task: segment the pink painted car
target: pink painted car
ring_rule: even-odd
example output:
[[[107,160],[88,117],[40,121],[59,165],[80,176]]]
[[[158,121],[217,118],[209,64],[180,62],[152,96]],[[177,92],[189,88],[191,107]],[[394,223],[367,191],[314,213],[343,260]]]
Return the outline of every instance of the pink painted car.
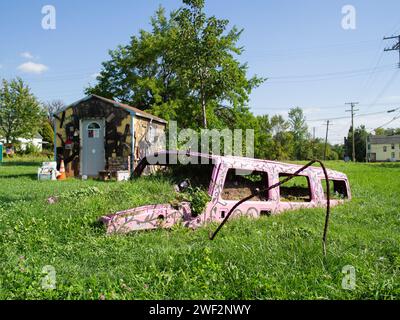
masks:
[[[174,152],[170,151],[158,153],[143,159],[135,170],[135,176],[140,176],[154,168],[154,164],[173,168],[177,165],[164,165],[168,163],[190,163],[185,166],[180,165],[180,174],[177,181],[177,189],[184,190],[188,185],[206,188],[211,199],[201,215],[193,216],[190,203],[184,202],[177,205],[166,204],[145,206],[124,211],[102,217],[101,221],[107,226],[107,233],[127,233],[132,231],[168,228],[180,223],[189,228],[197,228],[211,222],[222,222],[227,214],[237,202],[257,191],[265,189],[294,174],[302,166],[258,159],[235,157],[226,157],[196,153]],[[308,167],[287,184],[282,185],[256,197],[240,205],[231,217],[245,216],[256,218],[265,215],[275,215],[285,211],[326,206],[325,176],[322,169],[318,167]],[[351,199],[351,193],[347,176],[337,171],[328,170],[330,189],[331,206],[342,204],[347,199]]]

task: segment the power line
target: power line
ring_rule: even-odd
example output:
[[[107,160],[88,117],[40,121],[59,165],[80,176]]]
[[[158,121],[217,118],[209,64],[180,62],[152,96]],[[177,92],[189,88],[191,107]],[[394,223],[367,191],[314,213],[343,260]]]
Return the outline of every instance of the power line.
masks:
[[[331,105],[329,106],[302,106],[302,109],[320,109],[325,110],[342,108],[343,105]],[[252,110],[263,110],[267,111],[271,110],[288,111],[292,108],[285,107],[281,106],[283,107],[251,107]],[[395,105],[400,104],[400,101],[394,101],[396,102],[386,103],[382,103],[384,102],[379,103],[375,103],[374,106],[382,106]],[[369,106],[366,104],[361,104],[360,102],[360,106]],[[319,120],[314,120],[317,121],[323,121],[326,119],[321,119]]]
[[[355,118],[367,116],[379,115],[380,114],[388,113],[388,111],[381,111],[379,112],[378,112],[354,115]],[[341,117],[337,117],[328,119],[331,121],[334,120],[339,120],[348,119],[348,117],[347,116],[343,116]],[[327,118],[323,119],[319,119],[305,120],[308,122],[316,122],[325,121],[326,119]],[[388,110],[391,111],[393,110]]]
[[[381,40],[379,37],[373,39],[367,40],[363,40],[355,42],[354,41],[350,42],[333,43],[331,44],[315,46],[316,47],[298,47],[293,50],[297,53],[300,52],[314,52],[315,50],[322,49],[329,49],[329,50],[334,47],[343,47],[348,48],[354,46],[358,46],[367,44],[371,43],[371,44]],[[270,50],[264,50],[261,52],[266,53],[271,53],[282,54],[281,49],[272,49]]]
[[[377,70],[380,63],[384,55],[383,46],[383,44],[382,44],[377,53],[378,58],[375,65],[372,70],[373,70],[373,73],[370,74],[361,90],[360,89],[360,94],[361,94],[369,89],[369,88],[374,82],[376,78],[378,73],[374,71],[376,71]],[[374,59],[372,62],[373,62],[376,60]]]
[[[392,84],[396,79],[399,73],[399,70],[396,70],[392,75],[388,82],[387,82],[379,93],[370,105],[368,105],[367,109],[368,109],[373,105],[377,103],[386,92]]]
[[[373,130],[377,130],[387,126],[388,125],[399,119],[400,119],[400,114],[399,112],[397,116],[396,116],[390,121],[386,123],[375,129]]]
[[[339,75],[348,74],[370,72],[372,68],[365,68],[361,69],[358,69],[334,72],[327,73],[317,74],[295,75],[272,77],[269,79],[285,79],[302,78],[315,77],[319,77],[333,75]],[[386,65],[381,67],[382,68],[386,68],[394,66],[391,63],[390,65]]]
[[[391,28],[387,33],[388,34],[394,34],[400,31],[400,21],[399,23],[395,23],[397,24]]]
[[[368,109],[377,102],[378,102],[381,97],[385,94],[388,89],[395,80],[398,74],[397,70],[395,72],[384,86],[382,89],[373,101],[367,108]],[[384,41],[389,40],[396,39],[399,41],[391,47],[387,48],[384,49],[382,53],[390,51],[399,51],[399,62],[398,66],[400,69],[400,35],[396,36],[386,37],[383,38]]]
[[[277,77],[269,77],[265,84],[277,84],[298,83],[332,80],[341,79],[352,78],[361,76],[370,75],[375,73],[384,72],[392,69],[394,65],[392,63],[391,65],[387,65],[380,67],[375,70],[367,69],[363,69],[332,73],[319,74],[283,76]]]

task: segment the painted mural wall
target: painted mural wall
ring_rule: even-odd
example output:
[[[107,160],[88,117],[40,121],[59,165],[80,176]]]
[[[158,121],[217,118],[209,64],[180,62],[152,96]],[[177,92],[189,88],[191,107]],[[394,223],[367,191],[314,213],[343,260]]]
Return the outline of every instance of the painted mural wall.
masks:
[[[150,121],[147,119],[136,117],[134,121],[135,143],[135,152],[134,167],[145,157],[158,151],[165,150],[165,140],[163,135],[165,132],[165,125]]]
[[[65,164],[67,176],[79,176],[81,144],[80,119],[105,119],[106,124],[105,133],[105,156],[108,164],[117,162],[109,159],[122,159],[125,168],[120,169],[127,169],[128,165],[128,159],[132,154],[132,117],[130,113],[124,109],[120,108],[96,98],[92,98],[72,106],[56,115],[56,131],[57,159],[58,163],[63,159]],[[160,149],[157,137],[165,130],[165,125],[140,117],[134,117],[134,140],[135,144],[133,164],[135,166],[148,152],[159,151]]]

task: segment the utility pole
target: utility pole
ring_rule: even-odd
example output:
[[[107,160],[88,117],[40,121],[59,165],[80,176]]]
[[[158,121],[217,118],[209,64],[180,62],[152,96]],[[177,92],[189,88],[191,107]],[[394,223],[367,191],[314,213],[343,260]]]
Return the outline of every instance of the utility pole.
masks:
[[[326,125],[326,135],[325,142],[324,157],[324,161],[326,160],[327,154],[328,137],[329,133],[329,129],[330,125],[333,125],[330,122],[330,120],[327,120]]]
[[[384,37],[384,40],[388,40],[397,39],[397,43],[393,45],[393,46],[389,48],[385,48],[384,50],[385,52],[392,51],[398,51],[399,53],[399,62],[398,66],[400,69],[400,35],[396,36],[388,37]]]
[[[352,161],[355,162],[356,162],[355,142],[355,138],[354,131],[355,133],[354,126],[354,120],[355,112],[359,111],[359,109],[354,109],[354,107],[360,103],[357,102],[349,102],[351,103],[346,103],[346,105],[350,105],[351,106],[351,110],[346,110],[346,112],[351,112],[352,138]]]

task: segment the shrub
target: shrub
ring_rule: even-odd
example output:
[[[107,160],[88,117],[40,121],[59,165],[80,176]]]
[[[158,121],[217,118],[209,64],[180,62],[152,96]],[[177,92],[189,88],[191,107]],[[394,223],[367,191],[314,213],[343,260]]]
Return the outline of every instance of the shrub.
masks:
[[[33,143],[28,143],[26,146],[25,150],[25,154],[31,154],[38,155],[40,152],[39,148],[32,144]]]
[[[202,189],[198,187],[194,188],[190,187],[188,190],[189,202],[191,203],[191,207],[193,216],[197,216],[203,213],[208,203],[211,199],[207,192]]]

